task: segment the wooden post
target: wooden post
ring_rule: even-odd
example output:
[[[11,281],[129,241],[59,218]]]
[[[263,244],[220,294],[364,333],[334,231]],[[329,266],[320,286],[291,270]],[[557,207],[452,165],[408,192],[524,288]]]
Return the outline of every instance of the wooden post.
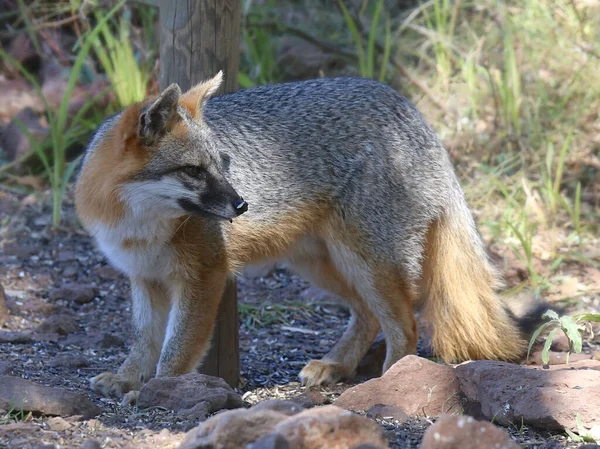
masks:
[[[184,92],[197,83],[212,77],[220,70],[225,71],[224,91],[229,92],[237,90],[238,80],[241,10],[241,0],[160,0],[160,89],[164,88],[176,81]],[[220,307],[217,324],[213,337],[212,346],[200,370],[204,373],[224,378],[232,386],[237,386],[239,381],[239,362],[237,289],[235,279],[229,279]]]

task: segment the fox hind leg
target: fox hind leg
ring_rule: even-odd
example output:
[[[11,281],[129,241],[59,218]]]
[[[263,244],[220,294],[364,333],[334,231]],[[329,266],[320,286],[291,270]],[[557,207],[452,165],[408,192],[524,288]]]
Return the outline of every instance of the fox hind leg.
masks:
[[[418,336],[413,306],[415,294],[415,288],[411,282],[393,262],[382,262],[380,257],[376,262],[366,255],[360,255],[359,251],[354,251],[349,247],[338,241],[333,241],[329,246],[334,262],[346,279],[348,283],[354,287],[380,325],[386,342],[386,357],[383,367],[383,373],[399,359],[407,354],[416,353],[416,348]],[[369,254],[364,250],[362,254]]]
[[[312,360],[301,370],[300,377],[303,383],[308,386],[334,383],[344,378],[351,376],[371,345],[379,330],[378,321],[370,310],[354,289],[349,286],[333,263],[329,256],[325,243],[316,240],[305,246],[302,250],[295,252],[289,261],[297,272],[315,285],[331,292],[344,299],[351,309],[351,319],[345,331],[340,339],[322,360]]]

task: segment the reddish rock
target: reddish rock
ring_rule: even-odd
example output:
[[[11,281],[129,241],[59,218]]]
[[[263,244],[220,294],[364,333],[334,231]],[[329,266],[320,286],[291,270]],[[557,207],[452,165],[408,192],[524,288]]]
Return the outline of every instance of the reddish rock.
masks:
[[[99,293],[99,288],[86,285],[76,284],[66,284],[61,287],[54,289],[49,293],[49,298],[53,301],[61,300],[72,301],[78,304],[85,304],[91,302]]]
[[[576,417],[578,414],[584,427],[589,428],[600,420],[600,374],[598,361],[590,360],[566,365],[555,365],[548,370],[539,368],[494,361],[480,361],[468,362],[458,366],[456,371],[462,390],[466,397],[465,409],[467,413],[506,425],[512,424],[519,425],[523,424],[549,430],[576,429]]]
[[[59,354],[52,359],[48,364],[51,366],[60,367],[77,368],[88,367],[89,363],[87,359],[83,355],[77,354]]]
[[[21,130],[21,124],[28,130],[36,141],[41,141],[49,135],[50,129],[43,125],[39,117],[33,109],[27,107],[17,113],[3,131],[0,135],[0,146],[5,154],[6,159],[12,161],[20,158],[30,152],[33,148],[30,139],[26,133]]]
[[[189,412],[199,419],[205,419],[208,414],[224,409],[230,409],[242,406],[242,401],[239,395],[221,378],[195,373],[190,373],[182,376],[154,378],[144,385],[140,391],[137,401],[138,407],[145,408],[156,406],[161,406],[185,414]]]
[[[364,444],[368,444],[378,449],[388,449],[388,443],[383,434],[382,428],[375,422],[367,418],[354,414],[334,405],[312,408],[299,413],[278,424],[274,429],[274,433],[283,436],[288,443],[291,449],[319,449],[323,448],[334,449],[342,449],[351,448]]]
[[[467,416],[443,416],[436,423],[429,427],[425,433],[421,444],[420,449],[518,449],[521,447],[510,438],[508,434],[490,422],[479,421]]]
[[[8,376],[0,376],[0,408],[8,410],[13,409],[27,411],[49,415],[68,416],[81,415],[85,418],[90,418],[100,413],[100,409],[95,405],[84,395],[67,390],[63,388],[43,386],[18,377]]]
[[[17,34],[10,44],[8,51],[11,57],[19,62],[30,74],[34,74],[40,70],[42,59],[36,50],[27,32],[23,31]],[[15,67],[11,67],[12,71],[14,75],[20,76],[19,70]]]
[[[326,405],[331,403],[331,400],[326,396],[320,392],[315,390],[307,390],[299,395],[290,399],[292,401],[300,405],[305,408],[311,408],[318,405]]]
[[[375,422],[335,406],[316,407],[303,410],[291,401],[272,400],[261,403],[250,409],[241,409],[222,412],[212,417],[186,435],[180,448],[185,449],[215,448],[230,449],[247,447],[255,449],[309,449],[326,448],[331,449],[352,448],[362,444],[369,444],[378,449],[388,447],[381,429]]]
[[[567,352],[570,348],[569,344],[569,340],[563,332],[559,331],[554,336],[552,341],[551,350],[559,352]]]
[[[0,344],[4,343],[17,344],[23,344],[32,343],[33,339],[31,334],[23,332],[12,332],[0,331]]]
[[[60,314],[53,315],[47,318],[41,323],[37,329],[37,333],[42,336],[47,335],[51,336],[52,334],[64,335],[72,334],[80,329],[75,319],[72,315],[65,313],[58,313]]]
[[[370,408],[367,412],[367,416],[371,418],[380,419],[393,420],[402,423],[406,422],[408,420],[408,416],[401,407],[377,404]]]
[[[248,410],[244,409],[232,410],[219,413],[207,420],[199,426],[187,433],[181,444],[180,449],[197,449],[209,447],[217,447],[221,449],[233,449],[242,448],[264,436],[271,433],[277,424],[288,418],[289,414],[281,412],[287,407],[275,399],[260,407],[256,406]]]
[[[410,355],[401,359],[388,370],[382,377],[370,380],[347,390],[335,401],[335,405],[351,410],[367,410],[376,405],[384,405],[397,406],[409,415],[415,415],[438,416],[444,413],[453,413],[461,410],[461,396],[458,381],[454,372],[453,368],[430,361],[416,356]]]
[[[104,266],[96,266],[93,270],[94,275],[98,276],[105,280],[116,280],[123,275],[121,273],[108,264]]]

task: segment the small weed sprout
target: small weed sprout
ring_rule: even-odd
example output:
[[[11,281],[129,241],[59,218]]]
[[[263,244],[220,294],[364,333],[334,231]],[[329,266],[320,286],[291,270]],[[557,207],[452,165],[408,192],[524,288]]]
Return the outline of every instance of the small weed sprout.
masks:
[[[571,316],[565,315],[560,317],[554,310],[549,310],[542,315],[542,318],[548,318],[551,320],[541,325],[533,334],[528,345],[527,359],[529,357],[532,346],[541,333],[548,328],[552,328],[547,337],[542,350],[542,362],[547,365],[549,362],[549,352],[552,342],[554,336],[558,330],[562,330],[568,339],[569,345],[569,350],[566,355],[566,364],[569,360],[569,357],[572,352],[581,353],[583,344],[582,333],[587,331],[593,339],[592,322],[600,322],[600,314],[596,313],[588,313],[578,314]]]

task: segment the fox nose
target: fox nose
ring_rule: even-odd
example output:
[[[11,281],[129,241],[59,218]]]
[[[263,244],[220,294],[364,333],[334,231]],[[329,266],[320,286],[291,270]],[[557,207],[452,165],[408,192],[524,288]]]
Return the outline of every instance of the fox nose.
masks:
[[[248,203],[241,198],[237,200],[236,200],[234,204],[235,211],[238,216],[242,214],[248,210]]]

